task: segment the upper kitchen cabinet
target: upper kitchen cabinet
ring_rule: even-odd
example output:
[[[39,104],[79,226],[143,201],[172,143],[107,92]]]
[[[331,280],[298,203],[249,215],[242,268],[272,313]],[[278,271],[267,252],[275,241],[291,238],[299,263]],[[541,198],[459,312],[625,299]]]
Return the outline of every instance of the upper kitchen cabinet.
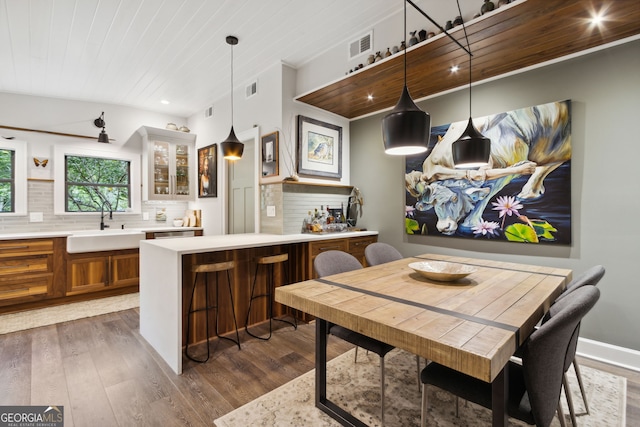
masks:
[[[195,145],[196,135],[178,131],[143,126],[138,131],[143,140],[142,149],[143,158],[142,162],[143,200],[180,200],[184,201],[195,200],[196,192],[196,152]]]

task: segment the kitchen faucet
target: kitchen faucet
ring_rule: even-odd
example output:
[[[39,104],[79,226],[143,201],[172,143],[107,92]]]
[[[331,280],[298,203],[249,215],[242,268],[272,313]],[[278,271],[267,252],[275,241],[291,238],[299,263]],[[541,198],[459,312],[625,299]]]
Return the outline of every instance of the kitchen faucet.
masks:
[[[109,210],[109,219],[112,220],[113,218],[113,214],[111,206],[107,200],[104,200],[104,201],[101,206],[101,213],[100,230],[104,230],[105,228],[109,228],[109,225],[105,225],[104,222],[104,207],[105,203],[108,206]]]

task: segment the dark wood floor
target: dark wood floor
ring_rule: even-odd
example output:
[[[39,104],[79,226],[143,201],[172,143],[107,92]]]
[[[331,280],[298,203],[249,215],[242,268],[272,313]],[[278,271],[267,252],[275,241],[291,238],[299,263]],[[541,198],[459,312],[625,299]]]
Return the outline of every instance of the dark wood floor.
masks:
[[[212,426],[214,419],[238,407],[312,369],[314,364],[314,325],[301,325],[296,332],[289,326],[276,321],[274,336],[267,342],[252,338],[241,331],[242,350],[224,339],[212,345],[212,358],[205,364],[186,362],[183,375],[175,375],[155,353],[138,332],[139,321],[138,310],[126,311],[39,328],[0,336],[0,405],[64,405],[66,426],[127,426],[131,425],[168,426]],[[627,403],[627,426],[640,425],[640,373],[581,359],[582,365],[595,367],[628,378]],[[338,339],[330,339],[328,354],[331,359],[352,347]]]

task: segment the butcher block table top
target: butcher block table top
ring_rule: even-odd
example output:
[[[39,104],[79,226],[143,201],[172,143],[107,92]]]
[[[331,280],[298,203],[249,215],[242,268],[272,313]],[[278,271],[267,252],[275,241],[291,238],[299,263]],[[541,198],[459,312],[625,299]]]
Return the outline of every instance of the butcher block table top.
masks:
[[[351,329],[487,382],[493,382],[520,344],[526,339],[540,319],[571,278],[572,270],[523,264],[430,254],[426,254],[389,263],[317,279],[305,281],[277,288],[275,294],[276,301],[322,319]],[[427,279],[412,270],[408,265],[413,262],[432,260],[443,261],[474,266],[478,269],[465,278],[454,282],[440,282]]]

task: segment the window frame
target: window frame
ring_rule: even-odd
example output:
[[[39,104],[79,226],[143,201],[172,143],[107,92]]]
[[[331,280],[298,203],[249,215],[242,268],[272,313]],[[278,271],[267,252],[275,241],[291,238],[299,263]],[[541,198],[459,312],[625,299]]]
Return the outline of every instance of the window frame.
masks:
[[[28,187],[27,182],[27,142],[19,140],[8,140],[2,139],[0,142],[0,149],[5,150],[14,151],[13,188],[13,198],[14,210],[11,212],[0,212],[1,217],[14,216],[23,216],[27,214]]]
[[[97,158],[108,160],[129,161],[130,185],[129,197],[130,199],[130,207],[123,211],[114,212],[114,215],[141,214],[141,162],[140,155],[129,153],[77,147],[73,146],[56,146],[54,149],[54,165],[57,166],[54,170],[55,181],[54,190],[54,215],[94,215],[97,213],[89,211],[79,212],[66,211],[67,194],[66,169],[66,157],[69,156]]]

